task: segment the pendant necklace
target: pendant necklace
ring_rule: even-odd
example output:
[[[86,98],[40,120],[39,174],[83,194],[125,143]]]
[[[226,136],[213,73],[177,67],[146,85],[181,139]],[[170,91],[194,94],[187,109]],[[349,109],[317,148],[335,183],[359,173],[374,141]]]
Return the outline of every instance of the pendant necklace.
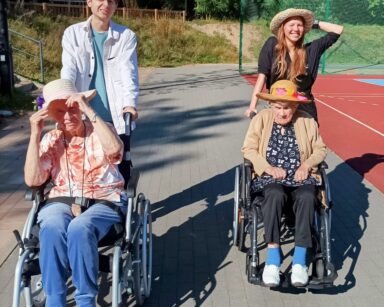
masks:
[[[85,168],[86,148],[85,150],[86,142],[86,127],[83,121],[84,132],[83,153],[82,177],[82,184],[80,202],[76,201],[77,197],[75,197],[75,201],[71,205],[71,210],[74,217],[80,216],[81,212],[81,205],[83,201],[84,185]],[[68,183],[69,187],[70,197],[73,198],[71,179],[69,164],[68,154],[67,150],[69,146],[64,133],[64,143],[66,159],[66,165],[68,176]],[[71,169],[72,176],[73,178],[73,173]]]

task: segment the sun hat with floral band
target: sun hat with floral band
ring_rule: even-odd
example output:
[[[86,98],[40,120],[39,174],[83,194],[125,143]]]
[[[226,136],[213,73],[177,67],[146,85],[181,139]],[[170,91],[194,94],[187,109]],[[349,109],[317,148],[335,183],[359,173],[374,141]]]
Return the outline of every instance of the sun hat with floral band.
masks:
[[[96,90],[91,90],[83,92],[78,92],[78,91],[72,81],[65,79],[57,79],[46,84],[43,88],[43,96],[45,101],[43,107],[51,110],[54,106],[54,102],[58,100],[68,99],[72,95],[77,93],[85,96],[86,100],[91,100],[96,94]]]
[[[278,80],[271,86],[270,93],[258,93],[257,96],[262,99],[273,102],[273,101],[290,102],[304,103],[308,103],[311,101],[303,94],[297,92],[297,88],[295,84],[291,81],[287,80]]]
[[[305,9],[290,8],[280,12],[273,17],[270,24],[270,29],[273,34],[276,35],[280,26],[283,22],[289,18],[294,17],[302,17],[304,20],[304,33],[306,33],[310,31],[313,25],[314,21],[314,15],[312,11]]]

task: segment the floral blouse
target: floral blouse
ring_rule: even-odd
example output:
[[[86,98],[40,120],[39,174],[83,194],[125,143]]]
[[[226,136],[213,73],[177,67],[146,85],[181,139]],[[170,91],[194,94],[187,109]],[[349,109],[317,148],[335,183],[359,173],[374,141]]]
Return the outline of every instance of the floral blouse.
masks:
[[[283,168],[287,173],[286,179],[278,180],[274,179],[272,176],[268,175],[259,176],[254,179],[252,183],[252,191],[257,192],[262,190],[267,184],[274,183],[279,183],[285,186],[294,187],[309,184],[318,185],[319,183],[314,177],[310,176],[305,180],[301,182],[294,181],[294,174],[301,164],[300,153],[297,142],[293,124],[291,123],[285,126],[274,123],[273,126],[271,136],[269,140],[266,154],[268,163],[273,166]]]
[[[63,131],[59,130],[53,130],[44,135],[40,144],[40,160],[45,171],[49,172],[54,185],[49,194],[49,198],[66,196],[71,197],[85,197],[95,199],[101,199],[119,203],[124,185],[124,180],[118,169],[118,165],[122,159],[123,152],[116,156],[107,156],[103,150],[101,144],[90,123],[85,122],[86,128],[86,136],[83,143],[77,144],[65,144]],[[110,125],[112,130],[114,128]]]

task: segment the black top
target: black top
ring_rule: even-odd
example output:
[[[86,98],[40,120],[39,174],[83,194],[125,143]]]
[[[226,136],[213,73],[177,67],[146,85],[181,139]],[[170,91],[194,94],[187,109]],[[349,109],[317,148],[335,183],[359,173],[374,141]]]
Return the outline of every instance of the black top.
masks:
[[[308,98],[313,100],[311,89],[313,84],[316,79],[321,56],[325,51],[337,41],[340,35],[330,32],[322,37],[311,42],[304,44],[307,54],[307,60],[306,73],[297,77],[296,84],[299,92],[304,92]],[[258,72],[266,75],[266,86],[268,90],[273,83],[281,79],[287,79],[287,75],[282,78],[278,78],[277,69],[274,64],[276,57],[275,47],[277,44],[277,39],[275,36],[271,36],[266,41],[260,52],[258,64]],[[285,59],[290,66],[291,60],[288,53]]]

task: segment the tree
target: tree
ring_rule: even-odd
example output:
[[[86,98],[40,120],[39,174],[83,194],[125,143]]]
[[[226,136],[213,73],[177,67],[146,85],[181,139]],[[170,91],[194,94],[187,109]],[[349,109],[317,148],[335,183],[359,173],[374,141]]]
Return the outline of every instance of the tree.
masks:
[[[196,0],[196,4],[195,9],[196,14],[200,15],[206,18],[217,18],[221,19],[226,18],[239,18],[239,1],[227,0]]]

